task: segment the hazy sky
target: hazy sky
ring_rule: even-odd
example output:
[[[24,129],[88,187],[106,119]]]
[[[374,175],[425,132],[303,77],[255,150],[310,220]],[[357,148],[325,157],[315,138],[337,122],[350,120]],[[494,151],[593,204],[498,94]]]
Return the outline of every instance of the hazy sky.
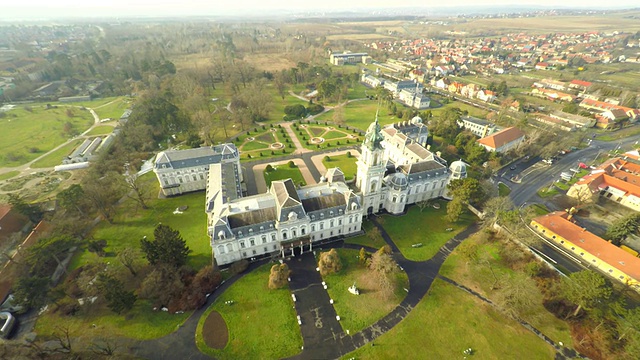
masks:
[[[265,9],[274,10],[280,9],[297,10],[322,10],[356,9],[367,10],[377,7],[426,7],[434,6],[444,7],[460,6],[460,12],[464,12],[465,6],[514,4],[513,0],[449,0],[445,1],[405,0],[323,0],[317,1],[299,0],[146,0],[7,0],[11,3],[0,5],[0,19],[25,18],[33,18],[59,16],[79,17],[166,15],[220,15],[232,12],[236,14],[249,13],[255,13]],[[582,8],[591,7],[629,7],[638,6],[638,0],[613,0],[609,1],[595,0],[565,0],[561,2],[554,0],[523,0],[515,3],[519,6],[533,5],[542,6],[549,6],[578,7]]]

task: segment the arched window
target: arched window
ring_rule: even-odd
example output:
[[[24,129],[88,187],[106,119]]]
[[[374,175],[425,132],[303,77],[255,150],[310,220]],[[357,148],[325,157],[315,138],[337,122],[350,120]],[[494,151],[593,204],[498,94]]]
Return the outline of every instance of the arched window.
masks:
[[[225,239],[225,232],[221,230],[220,232],[219,230],[218,237],[220,239]]]
[[[227,252],[233,252],[233,248],[232,244],[227,244]]]
[[[286,240],[287,238],[287,231],[285,230],[282,231],[282,236],[283,240]]]
[[[225,253],[225,249],[223,245],[219,245],[217,248],[218,250],[218,254],[223,254]]]

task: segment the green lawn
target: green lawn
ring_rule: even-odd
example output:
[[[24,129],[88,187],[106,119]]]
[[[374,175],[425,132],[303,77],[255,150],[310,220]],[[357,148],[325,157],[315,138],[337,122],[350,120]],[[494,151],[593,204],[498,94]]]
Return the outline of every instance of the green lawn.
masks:
[[[448,108],[457,108],[463,111],[467,111],[468,115],[484,119],[488,113],[488,111],[460,102],[456,101],[449,102],[451,103],[446,104],[441,107],[433,109],[429,109],[434,116],[438,116]]]
[[[557,188],[555,186],[550,188],[545,186],[545,187],[539,190],[538,190],[537,194],[542,198],[545,198],[554,196],[559,194],[559,192]]]
[[[376,110],[378,110],[378,103],[374,100],[365,100],[348,103],[344,108],[345,124],[365,131],[371,123],[375,120],[376,114]],[[384,125],[404,120],[396,118],[396,116],[387,114],[386,108],[379,110],[378,119],[381,125]],[[328,111],[328,112],[317,117],[315,119],[321,122],[327,121],[332,122],[333,120],[333,111]]]
[[[17,171],[13,170],[15,171],[11,171],[4,173],[0,174],[0,181],[2,180],[6,180],[14,177],[20,173],[21,172]]]
[[[354,178],[357,172],[357,168],[356,164],[357,158],[353,156],[349,157],[345,154],[344,155],[330,156],[330,160],[328,161],[324,159],[322,161],[325,167],[328,169],[336,167],[340,168],[345,175],[345,180],[349,181]]]
[[[201,351],[218,359],[274,359],[292,356],[300,352],[303,344],[302,337],[296,319],[296,315],[289,289],[268,290],[267,285],[271,264],[267,264],[244,276],[223,293],[203,315],[200,319],[196,333],[196,343]],[[229,332],[229,341],[226,347],[221,350],[208,348],[204,342],[202,335],[203,324],[209,313],[214,310],[219,312],[225,321]],[[225,301],[234,301],[234,305],[226,305]]]
[[[355,358],[360,359],[464,359],[463,351],[470,347],[474,350],[473,359],[521,359],[525,353],[527,359],[552,359],[555,351],[542,340],[514,321],[507,318],[488,305],[442,280],[436,279],[428,294],[409,314],[405,319],[385,334],[374,340],[375,346],[365,346],[344,356],[343,359]]]
[[[114,128],[113,126],[103,125],[94,127],[89,133],[85,135],[92,136],[105,135],[110,134],[113,132]]]
[[[117,98],[109,98],[107,102],[102,103],[92,107],[101,119],[112,118],[110,119],[118,120],[129,107],[130,109],[132,100],[130,98],[122,97]]]
[[[370,280],[370,270],[359,264],[358,255],[360,251],[348,249],[338,249],[342,264],[342,269],[339,273],[327,275],[322,278],[327,284],[327,291],[334,302],[334,307],[340,318],[341,324],[344,330],[348,330],[353,334],[371,325],[389,313],[403,300],[406,295],[404,288],[408,288],[408,279],[406,273],[398,270],[397,277],[397,287],[393,298],[386,300],[381,298]],[[355,283],[360,291],[360,295],[352,295],[347,289]]]
[[[28,162],[51,150],[58,145],[63,143],[75,134],[83,132],[93,124],[93,118],[89,112],[75,108],[60,107],[47,110],[44,106],[36,105],[20,106],[5,113],[6,117],[0,118],[0,142],[0,167],[7,166],[17,166]],[[71,111],[69,116],[67,110]]]
[[[501,183],[498,183],[498,190],[499,196],[507,196],[510,194],[511,190],[508,186],[503,183],[499,182]]]
[[[295,151],[295,147],[291,141],[286,131],[282,131],[283,128],[276,126],[274,131],[268,126],[256,127],[244,132],[235,139],[234,142],[241,152],[241,161],[269,158],[282,156],[291,153]],[[272,150],[269,145],[275,142],[283,143],[285,148]],[[246,140],[251,136],[256,140],[250,141]]]
[[[35,162],[29,167],[34,168],[44,168],[57,166],[62,164],[62,160],[67,156],[78,146],[85,140],[82,139],[76,139],[70,143],[51,153],[47,155]]]
[[[533,209],[534,213],[539,216],[548,214],[550,212],[546,207],[545,205],[541,204],[535,204],[528,206],[528,207]]]
[[[157,199],[159,187],[154,173],[148,173],[143,176],[144,188],[148,188],[149,209],[143,210],[132,200],[128,199],[120,206],[113,225],[103,221],[97,225],[92,235],[96,239],[107,239],[108,246],[106,250],[109,256],[99,259],[96,254],[84,250],[75,255],[69,268],[73,269],[86,263],[100,260],[109,261],[116,266],[120,265],[115,256],[122,248],[133,247],[139,248],[141,239],[145,236],[152,238],[155,226],[159,223],[169,226],[179,231],[192,251],[188,258],[188,264],[196,270],[211,263],[211,251],[210,242],[206,232],[206,215],[204,211],[205,191],[191,193],[165,199]],[[182,214],[173,214],[174,209],[184,205],[190,207]]]
[[[70,336],[75,340],[84,340],[88,343],[95,341],[96,336],[101,338],[124,337],[141,340],[157,338],[168,334],[176,330],[178,326],[184,322],[192,312],[176,314],[160,311],[153,311],[150,303],[139,300],[127,315],[117,315],[106,307],[94,308],[86,312],[82,311],[74,316],[61,316],[50,311],[38,317],[34,330],[41,336],[49,336],[56,333],[60,334],[61,329],[69,329]]]
[[[400,250],[407,259],[415,261],[422,261],[427,260],[434,256],[442,246],[442,245],[477,219],[470,212],[465,211],[457,223],[451,223],[445,219],[447,202],[443,201],[439,201],[441,208],[436,210],[432,207],[425,207],[422,213],[417,206],[411,207],[405,216],[396,217],[385,215],[383,227]],[[422,243],[422,246],[414,248],[412,245]],[[445,231],[449,228],[454,229],[451,231]]]
[[[282,180],[286,179],[291,178],[296,185],[302,184],[306,184],[302,175],[298,167],[290,168],[287,163],[279,166],[274,166],[274,170],[269,172],[265,169],[264,176],[268,189],[272,182],[278,180]]]

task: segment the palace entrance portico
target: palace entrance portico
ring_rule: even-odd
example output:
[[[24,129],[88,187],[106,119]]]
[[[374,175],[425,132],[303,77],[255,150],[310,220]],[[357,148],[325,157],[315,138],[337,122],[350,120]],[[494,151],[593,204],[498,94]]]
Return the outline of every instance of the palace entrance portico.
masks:
[[[283,258],[289,255],[295,257],[295,252],[296,248],[300,248],[300,254],[304,253],[305,246],[308,245],[308,252],[312,251],[312,240],[307,235],[306,237],[300,238],[293,240],[285,242],[281,242],[280,245],[281,254]]]

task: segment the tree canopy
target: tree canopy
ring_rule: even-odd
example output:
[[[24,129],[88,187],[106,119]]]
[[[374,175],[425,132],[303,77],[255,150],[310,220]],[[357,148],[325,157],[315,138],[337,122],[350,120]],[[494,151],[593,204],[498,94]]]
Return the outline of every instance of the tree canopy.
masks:
[[[154,240],[149,240],[145,238],[141,240],[141,244],[142,250],[150,264],[154,265],[159,264],[165,264],[177,268],[186,264],[188,255],[191,251],[178,231],[168,226],[160,224],[154,229]]]

